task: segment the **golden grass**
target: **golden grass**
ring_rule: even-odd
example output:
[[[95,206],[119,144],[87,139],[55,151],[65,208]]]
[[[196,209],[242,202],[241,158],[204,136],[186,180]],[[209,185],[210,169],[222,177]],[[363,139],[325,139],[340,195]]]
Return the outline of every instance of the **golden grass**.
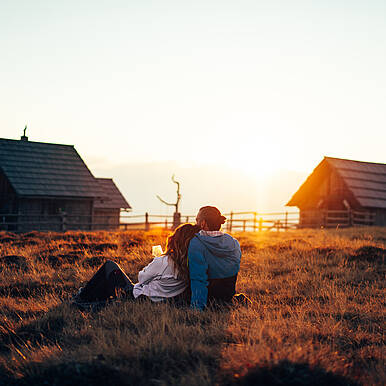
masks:
[[[69,304],[68,299],[93,273],[106,258],[117,261],[135,282],[139,270],[151,260],[151,245],[164,245],[167,233],[163,231],[94,232],[42,233],[34,232],[22,235],[0,232],[0,384],[11,385],[51,384],[60,385],[92,384],[186,385],[307,385],[384,384],[384,287],[386,230],[381,228],[355,228],[338,230],[301,230],[282,233],[253,233],[235,234],[241,243],[243,258],[237,285],[239,291],[247,294],[254,302],[252,306],[237,305],[230,309],[199,312],[146,301],[138,302],[119,300],[98,311],[90,312],[80,311]]]

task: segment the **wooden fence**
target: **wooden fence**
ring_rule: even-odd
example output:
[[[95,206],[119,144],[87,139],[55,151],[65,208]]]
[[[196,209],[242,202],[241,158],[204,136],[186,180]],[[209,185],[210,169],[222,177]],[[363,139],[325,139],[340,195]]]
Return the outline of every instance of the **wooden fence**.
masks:
[[[171,229],[173,226],[173,215],[159,215],[146,213],[142,215],[131,215],[121,214],[120,219],[113,217],[110,218],[105,215],[100,217],[81,214],[75,214],[41,215],[32,213],[28,215],[24,214],[0,214],[0,230],[19,232],[27,232],[32,230],[43,231],[57,231],[61,232],[69,230],[113,230],[120,229],[127,230],[131,229],[148,230],[155,228]],[[259,212],[231,212],[225,214],[227,221],[223,227],[227,232],[244,231],[260,231],[273,229],[280,230],[286,230],[292,228],[296,228],[298,223],[298,212],[257,213]],[[181,223],[194,223],[197,215],[181,215]]]
[[[121,214],[120,218],[116,217],[83,215],[74,214],[42,215],[32,214],[28,215],[22,214],[0,214],[0,230],[19,232],[27,232],[32,230],[45,231],[52,231],[83,230],[87,231],[94,230],[148,230],[156,228],[173,229],[173,215],[161,215],[145,213],[141,215],[131,215]],[[228,219],[222,229],[229,232],[265,231],[269,230],[284,231],[291,229],[304,228],[310,227],[315,228],[322,227],[331,228],[374,225],[375,221],[375,214],[371,212],[339,211],[313,211],[298,213],[300,212],[275,212],[271,213],[249,212],[231,212],[223,215]],[[181,215],[181,223],[194,223],[197,215]]]
[[[373,212],[368,211],[344,210],[325,210],[321,209],[319,210],[305,210],[300,213],[299,226],[304,228],[311,227],[315,228],[319,227],[332,228],[359,226],[365,226],[374,225],[376,214]]]
[[[0,214],[0,230],[16,232],[28,232],[33,230],[40,231],[52,231],[63,232],[69,230],[82,230],[86,231],[95,230],[115,230],[119,228],[120,224],[119,215],[113,216],[108,216],[106,215],[100,216],[80,214],[69,214],[63,213],[55,215],[43,215],[35,213],[31,213],[29,214]]]
[[[232,212],[223,214],[228,219],[223,227],[227,232],[248,231],[262,231],[274,229],[278,231],[282,230],[295,229],[298,224],[299,216],[298,212],[279,212],[269,213],[247,212]],[[139,229],[148,230],[157,227],[161,227],[165,229],[171,229],[173,224],[173,215],[154,215],[146,213],[143,215],[121,215],[121,219],[120,228],[125,230],[134,229]],[[181,223],[194,223],[197,215],[181,215]]]

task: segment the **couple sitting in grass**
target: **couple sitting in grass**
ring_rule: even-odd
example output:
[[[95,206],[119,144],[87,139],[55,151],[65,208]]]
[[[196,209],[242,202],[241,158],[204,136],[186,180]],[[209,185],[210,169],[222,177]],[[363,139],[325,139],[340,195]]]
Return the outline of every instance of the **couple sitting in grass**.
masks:
[[[231,236],[219,230],[226,219],[216,207],[206,206],[199,210],[196,220],[196,225],[186,224],[179,226],[167,240],[167,248],[164,255],[157,257],[138,273],[138,283],[133,284],[117,263],[109,260],[101,266],[85,287],[81,288],[74,299],[74,303],[81,306],[92,302],[105,301],[121,292],[128,298],[136,299],[145,297],[155,302],[170,302],[177,305],[189,305],[194,309],[202,310],[211,303],[219,304],[230,303],[234,297],[236,281],[240,266],[241,252],[239,242]]]

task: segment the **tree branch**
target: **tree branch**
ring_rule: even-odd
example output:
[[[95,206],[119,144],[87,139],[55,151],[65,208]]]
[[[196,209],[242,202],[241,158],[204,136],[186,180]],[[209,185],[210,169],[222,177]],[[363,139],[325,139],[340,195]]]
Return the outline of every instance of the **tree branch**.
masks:
[[[177,184],[177,201],[175,205],[177,209],[178,208],[179,202],[181,198],[180,189],[180,184],[179,182],[175,180],[175,176],[173,173],[172,177],[172,181],[176,184]]]
[[[160,196],[156,195],[157,198],[163,203],[169,206],[175,206],[175,204],[166,202],[166,201],[161,198]]]

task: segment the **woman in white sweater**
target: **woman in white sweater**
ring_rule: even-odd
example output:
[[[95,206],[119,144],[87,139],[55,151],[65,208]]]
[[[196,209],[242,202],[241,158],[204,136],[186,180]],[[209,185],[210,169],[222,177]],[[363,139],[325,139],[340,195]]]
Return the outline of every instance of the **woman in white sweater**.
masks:
[[[133,284],[129,278],[117,263],[110,260],[106,261],[98,270],[86,285],[86,286],[80,289],[73,299],[73,303],[81,306],[88,303],[103,302],[109,299],[117,296],[119,292],[123,292],[125,296],[135,299],[141,296],[144,296],[155,302],[164,301],[168,299],[176,299],[183,295],[188,286],[189,280],[189,276],[187,254],[190,241],[200,229],[197,225],[185,224],[177,228],[172,235],[168,237],[166,251],[164,255],[157,257],[138,273],[138,283]]]

